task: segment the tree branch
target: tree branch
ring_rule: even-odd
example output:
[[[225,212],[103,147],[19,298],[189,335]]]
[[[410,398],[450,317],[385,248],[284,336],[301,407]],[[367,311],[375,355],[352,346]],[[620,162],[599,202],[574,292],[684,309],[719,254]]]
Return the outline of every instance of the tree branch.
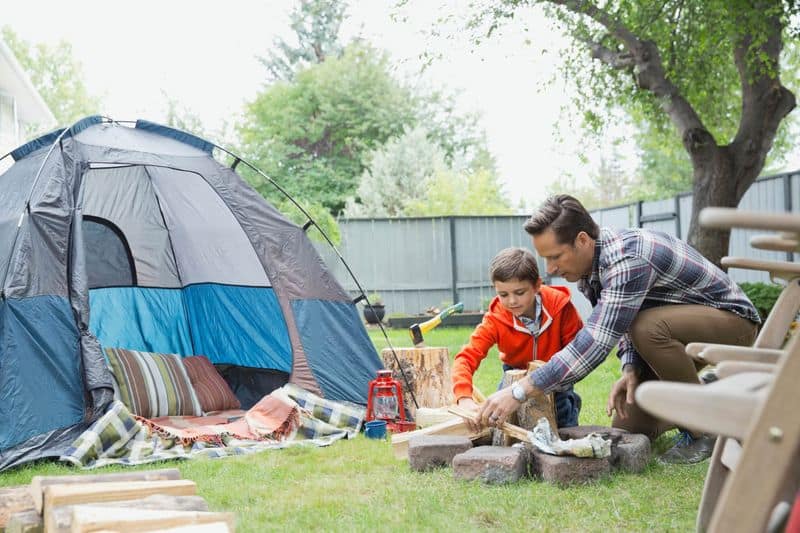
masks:
[[[744,34],[737,40],[734,52],[735,65],[739,74],[742,96],[742,112],[738,130],[732,144],[743,147],[741,164],[746,167],[756,165],[762,167],[770,150],[780,124],[785,117],[796,105],[795,95],[782,85],[779,76],[779,60],[783,45],[782,36],[783,26],[778,15],[768,18],[767,25],[769,34],[758,48],[755,55],[748,53],[753,41],[752,34]],[[752,181],[742,176],[743,180],[737,182],[737,187],[746,190]]]
[[[632,67],[636,64],[634,56],[628,52],[616,52],[607,47],[595,42],[587,41],[593,59],[597,59],[613,68],[621,70]]]
[[[625,25],[591,2],[583,0],[546,0],[553,4],[562,6],[575,14],[587,16],[606,28],[608,32],[622,43],[634,64],[636,80],[640,88],[650,91],[657,97],[662,107],[678,130],[683,140],[684,145],[692,156],[702,151],[717,149],[717,144],[702,122],[694,109],[678,89],[667,77],[658,48],[652,41],[642,40]],[[596,51],[592,50],[593,58]]]

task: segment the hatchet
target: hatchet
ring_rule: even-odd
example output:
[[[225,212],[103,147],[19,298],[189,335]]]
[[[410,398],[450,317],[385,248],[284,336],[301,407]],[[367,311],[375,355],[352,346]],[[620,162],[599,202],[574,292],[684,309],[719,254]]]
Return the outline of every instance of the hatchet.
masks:
[[[455,313],[462,311],[464,306],[462,302],[460,302],[448,307],[427,321],[413,324],[409,329],[410,334],[415,347],[421,347],[424,343],[424,334],[435,328],[441,323],[443,319]]]

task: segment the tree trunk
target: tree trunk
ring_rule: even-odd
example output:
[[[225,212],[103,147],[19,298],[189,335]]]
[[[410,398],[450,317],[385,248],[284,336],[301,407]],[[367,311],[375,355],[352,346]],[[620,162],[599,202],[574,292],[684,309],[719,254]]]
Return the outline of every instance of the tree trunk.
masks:
[[[687,238],[687,242],[713,263],[719,266],[721,258],[728,254],[730,235],[730,231],[702,227],[698,222],[699,213],[706,207],[712,206],[725,207],[737,207],[741,197],[735,193],[735,188],[729,185],[735,172],[734,161],[726,147],[720,148],[713,144],[693,153],[694,180],[691,218]],[[697,143],[685,139],[684,144],[691,150],[690,144]],[[757,177],[757,173],[751,178],[750,183]],[[703,141],[713,143],[713,139],[707,139]]]

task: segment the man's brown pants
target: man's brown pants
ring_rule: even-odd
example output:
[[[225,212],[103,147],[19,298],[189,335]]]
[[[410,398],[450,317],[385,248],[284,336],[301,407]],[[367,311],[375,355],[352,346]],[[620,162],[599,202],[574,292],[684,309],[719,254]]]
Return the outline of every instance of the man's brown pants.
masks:
[[[631,326],[630,333],[634,346],[646,364],[641,373],[641,382],[654,379],[687,383],[699,383],[698,372],[704,365],[693,360],[685,351],[686,345],[692,342],[699,342],[749,346],[754,342],[757,334],[757,325],[731,312],[700,305],[686,305],[680,304],[655,307],[640,311]],[[627,417],[623,419],[615,414],[612,422],[613,426],[654,438],[676,425],[655,418],[635,405],[627,405]]]

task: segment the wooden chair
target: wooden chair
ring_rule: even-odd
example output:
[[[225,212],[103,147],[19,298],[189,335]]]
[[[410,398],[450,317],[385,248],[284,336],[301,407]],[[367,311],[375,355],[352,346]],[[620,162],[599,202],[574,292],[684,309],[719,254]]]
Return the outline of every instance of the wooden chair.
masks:
[[[698,531],[763,531],[772,517],[773,509],[782,509],[788,514],[789,505],[775,506],[780,502],[793,501],[800,477],[800,422],[794,408],[800,405],[800,335],[794,335],[784,347],[787,333],[800,308],[800,266],[795,263],[726,258],[724,265],[767,270],[771,277],[786,280],[786,285],[752,348],[713,344],[693,343],[687,346],[688,353],[707,362],[717,364],[718,381],[704,386],[663,382],[646,382],[636,392],[637,403],[653,414],[693,430],[720,435],[711,459],[698,514],[697,527]],[[743,227],[781,231],[779,235],[757,236],[750,243],[769,250],[800,251],[800,216],[751,213],[725,209],[707,209],[700,214],[700,222],[715,227]]]
[[[721,260],[723,265],[732,268],[742,268],[767,272],[772,280],[783,280],[784,287],[770,314],[766,319],[751,350],[701,343],[692,343],[687,346],[687,353],[701,361],[714,364],[733,358],[744,361],[765,362],[775,362],[780,349],[784,344],[793,322],[800,311],[800,264],[794,262],[757,260],[748,258],[726,257]],[[755,213],[723,208],[704,209],[699,218],[700,222],[707,226],[719,228],[730,228],[735,227],[761,229],[772,229],[782,233],[771,235],[758,235],[751,238],[751,245],[764,249],[800,252],[800,215]]]
[[[654,415],[690,429],[719,435],[709,468],[698,515],[698,531],[726,532],[731,531],[763,531],[776,504],[780,501],[790,501],[800,485],[800,423],[797,412],[800,401],[800,336],[794,336],[785,352],[776,365],[767,364],[774,372],[738,372],[708,385],[699,385],[665,382],[646,382],[636,390],[636,401],[643,408]]]

